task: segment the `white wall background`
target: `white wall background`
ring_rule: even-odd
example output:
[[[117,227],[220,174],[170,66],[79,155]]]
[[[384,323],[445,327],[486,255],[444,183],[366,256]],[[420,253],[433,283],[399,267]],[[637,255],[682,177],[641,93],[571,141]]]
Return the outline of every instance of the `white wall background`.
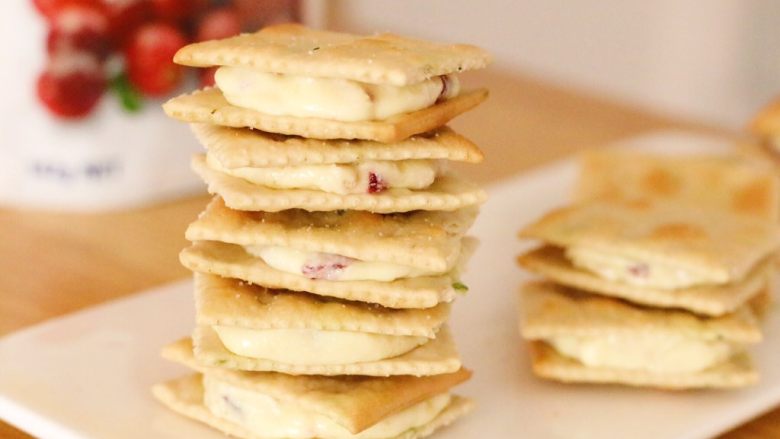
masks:
[[[338,0],[329,2],[328,27],[361,32],[390,31],[446,41],[473,43],[494,52],[497,68],[515,70],[561,84],[603,94],[657,111],[735,128],[743,126],[753,113],[780,91],[780,1],[769,0],[489,0]]]

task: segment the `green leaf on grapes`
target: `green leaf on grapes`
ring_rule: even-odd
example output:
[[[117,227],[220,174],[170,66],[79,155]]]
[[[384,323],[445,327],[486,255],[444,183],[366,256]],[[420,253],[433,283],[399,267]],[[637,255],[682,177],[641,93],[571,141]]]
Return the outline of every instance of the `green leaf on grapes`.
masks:
[[[126,74],[123,72],[115,76],[110,82],[110,87],[111,89],[119,99],[122,106],[127,112],[134,113],[139,111],[143,108],[141,94],[135,89],[129,81]]]

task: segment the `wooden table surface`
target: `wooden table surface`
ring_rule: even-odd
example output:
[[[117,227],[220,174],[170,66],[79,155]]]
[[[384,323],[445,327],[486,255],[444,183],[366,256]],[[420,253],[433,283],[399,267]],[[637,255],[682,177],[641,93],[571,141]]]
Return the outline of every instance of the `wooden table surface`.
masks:
[[[0,279],[0,335],[49,319],[166,282],[185,277],[190,274],[178,264],[177,254],[185,245],[183,234],[185,227],[205,205],[207,196],[202,195],[141,209],[107,214],[57,214],[0,210],[0,258],[4,271]],[[472,75],[466,82],[488,85],[492,97],[476,111],[460,117],[453,125],[481,146],[488,157],[482,165],[463,168],[464,172],[483,183],[494,182],[577,151],[650,130],[665,129],[688,129],[711,132],[720,130],[680,120],[655,115],[603,99],[578,93],[493,69],[489,72]],[[751,439],[780,437],[780,408],[775,410],[723,436],[730,439]],[[30,437],[0,422],[0,437],[12,439]]]

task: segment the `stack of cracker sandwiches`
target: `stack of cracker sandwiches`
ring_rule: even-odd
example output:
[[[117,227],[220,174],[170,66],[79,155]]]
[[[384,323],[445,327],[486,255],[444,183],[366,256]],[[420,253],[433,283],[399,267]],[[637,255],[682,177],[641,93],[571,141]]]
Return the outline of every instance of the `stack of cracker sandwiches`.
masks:
[[[540,377],[564,382],[607,383],[674,389],[697,388],[733,388],[754,384],[759,378],[747,352],[750,346],[762,340],[761,314],[766,305],[780,237],[778,226],[779,186],[771,167],[743,156],[665,156],[606,149],[584,154],[572,204],[552,211],[519,232],[522,238],[535,240],[541,244],[518,258],[521,266],[542,278],[528,282],[521,290],[521,334],[530,344],[533,370]]]
[[[474,46],[437,44],[388,34],[364,36],[313,30],[289,23],[223,40],[195,43],[179,50],[174,61],[187,66],[216,67],[216,86],[172,99],[163,106],[169,116],[188,123],[207,152],[194,158],[192,165],[215,197],[185,233],[192,245],[181,253],[181,263],[194,272],[197,325],[192,336],[164,347],[163,357],[193,369],[192,375],[155,386],[152,393],[170,409],[239,438],[416,438],[426,436],[472,409],[472,401],[449,393],[452,387],[469,379],[471,372],[463,368],[447,324],[452,300],[466,288],[459,276],[474,247],[473,239],[464,236],[474,220],[485,192],[446,169],[449,161],[477,163],[484,157],[474,144],[444,125],[451,119],[484,101],[486,90],[462,91],[456,73],[486,66],[490,56]]]

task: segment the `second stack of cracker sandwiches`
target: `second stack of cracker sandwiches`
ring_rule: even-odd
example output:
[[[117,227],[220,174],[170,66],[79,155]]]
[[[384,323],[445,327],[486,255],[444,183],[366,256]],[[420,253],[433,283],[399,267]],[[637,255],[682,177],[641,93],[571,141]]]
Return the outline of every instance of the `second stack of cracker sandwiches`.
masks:
[[[364,36],[311,30],[298,25],[278,25],[253,34],[189,45],[178,52],[174,61],[189,66],[216,67],[216,87],[175,98],[164,105],[167,115],[188,123],[208,152],[193,159],[193,167],[216,196],[185,233],[192,245],[181,253],[181,262],[195,273],[197,327],[191,337],[165,347],[163,356],[192,368],[195,374],[155,386],[153,394],[171,409],[236,437],[323,438],[413,438],[426,436],[472,409],[472,401],[449,392],[472,373],[463,368],[447,324],[451,303],[464,287],[459,276],[475,244],[466,234],[486,196],[482,190],[447,171],[447,161],[480,163],[483,153],[471,142],[444,125],[452,118],[476,106],[488,96],[486,90],[461,91],[456,73],[486,66],[490,56],[474,46],[437,44],[387,34]]]
[[[521,231],[521,237],[541,241],[541,245],[518,258],[522,267],[546,279],[529,282],[522,290],[521,333],[530,343],[534,373],[542,377],[565,382],[608,383],[676,389],[691,388],[732,388],[754,384],[759,378],[746,350],[762,338],[760,315],[766,302],[780,238],[778,227],[778,182],[771,168],[741,156],[663,156],[615,150],[590,152],[584,156],[573,204],[551,212]]]

